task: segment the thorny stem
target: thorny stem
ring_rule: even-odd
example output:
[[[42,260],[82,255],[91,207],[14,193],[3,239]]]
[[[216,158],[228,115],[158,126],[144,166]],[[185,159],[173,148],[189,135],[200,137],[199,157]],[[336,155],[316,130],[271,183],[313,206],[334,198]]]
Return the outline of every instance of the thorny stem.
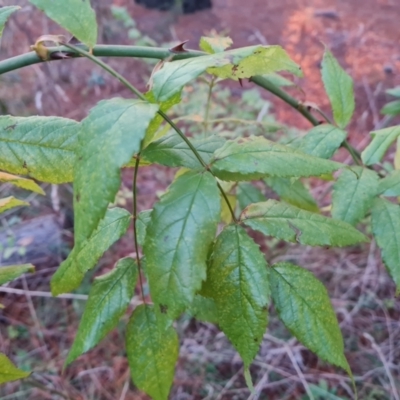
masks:
[[[139,279],[143,303],[145,303],[144,291],[142,278],[142,274],[141,259],[139,254],[139,250],[137,232],[137,179],[139,167],[140,159],[140,154],[138,154],[136,159],[135,166],[133,181],[133,186],[132,190],[133,198],[133,226],[134,244],[136,255],[136,260],[137,262]]]
[[[99,59],[88,52],[76,46],[69,44],[65,44],[66,47],[71,49],[75,51],[79,54],[89,59],[101,67],[117,79],[142,100],[148,102],[145,96],[138,90],[128,81],[121,75],[111,67]],[[216,178],[212,173],[207,165],[196,149],[182,131],[178,127],[162,110],[158,110],[158,114],[172,127],[181,138],[188,146],[194,154],[202,166],[212,174]],[[228,199],[226,194],[221,186],[217,180],[217,185],[231,213],[233,221],[237,222],[234,212]],[[134,218],[136,218],[136,214],[134,212]],[[135,169],[135,174],[137,173],[137,169]],[[137,166],[139,161],[136,161]]]
[[[33,51],[1,61],[0,62],[0,75],[30,65],[64,58],[52,58],[52,53],[59,53],[68,52],[71,58],[82,56],[87,57],[121,81],[125,85],[142,99],[142,95],[137,93],[135,89],[120,74],[114,75],[115,71],[99,60],[95,57],[129,57],[161,59],[165,59],[174,54],[172,61],[173,60],[185,59],[205,55],[206,53],[194,50],[190,50],[175,54],[171,50],[163,48],[156,48],[140,46],[108,45],[98,45],[93,47],[93,55],[86,51],[87,47],[83,45],[75,46],[68,44],[64,44],[64,46],[50,47],[48,48],[50,56],[49,60],[43,60]],[[254,76],[250,80],[259,86],[267,90],[280,98],[299,112],[315,126],[319,125],[319,121],[314,117],[304,105],[264,77],[260,76]],[[342,146],[347,149],[351,155],[355,163],[362,166],[360,153],[345,140]]]

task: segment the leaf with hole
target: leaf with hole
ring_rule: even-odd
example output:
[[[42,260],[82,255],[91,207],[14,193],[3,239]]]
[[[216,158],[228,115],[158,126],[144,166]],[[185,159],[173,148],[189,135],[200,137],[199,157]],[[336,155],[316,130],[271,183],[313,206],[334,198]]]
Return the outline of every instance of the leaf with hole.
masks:
[[[373,171],[369,169],[361,167],[350,167],[342,170],[341,174],[335,183],[332,198],[332,217],[346,222],[352,225],[356,225],[366,214],[370,208],[374,197],[377,195],[379,179],[377,174]]]
[[[106,213],[109,203],[113,201],[121,183],[120,170],[122,166],[129,162],[133,155],[140,151],[141,142],[146,132],[147,127],[157,112],[159,106],[141,101],[118,98],[101,101],[93,108],[88,116],[82,123],[82,135],[80,135],[80,146],[74,174],[74,204],[75,226],[75,245],[79,247],[96,230],[99,223]]]
[[[335,313],[324,285],[314,277],[312,273],[295,265],[288,263],[277,263],[271,269],[271,287],[273,303],[281,320],[293,335],[305,346],[316,354],[323,360],[342,368],[351,376],[352,374],[348,363],[345,357],[343,339]]]
[[[331,52],[326,48],[323,58],[321,74],[326,92],[330,100],[335,121],[340,128],[345,128],[349,123],[354,112],[355,106],[353,83],[352,79],[342,68]]]
[[[98,261],[105,251],[115,242],[124,235],[128,228],[131,218],[131,214],[126,210],[119,208],[108,209],[104,219],[100,223],[96,231],[84,242],[79,247],[75,246],[69,256],[60,266],[51,279],[51,291],[54,296],[74,290],[80,285],[86,272],[95,266]]]
[[[387,176],[379,181],[378,190],[378,194],[381,194],[385,196],[392,197],[400,196],[400,170],[395,170],[390,172]]]
[[[0,9],[0,39],[2,36],[2,34],[6,23],[11,14],[20,9],[22,7],[16,6],[2,6]]]
[[[30,2],[44,12],[47,16],[69,32],[80,41],[85,44],[90,48],[93,48],[97,40],[97,25],[95,13],[90,4],[90,0],[65,0],[61,1],[45,0],[30,0]]]
[[[72,181],[74,165],[76,160],[75,152],[78,146],[78,136],[80,129],[80,124],[75,121],[64,118],[54,117],[22,117],[0,116],[0,169],[15,174],[27,175],[40,181],[58,184]]]
[[[173,382],[175,365],[178,359],[179,343],[177,333],[172,327],[164,328],[157,321],[157,315],[153,307],[149,305],[140,305],[134,311],[127,326],[126,333],[126,347],[129,365],[132,379],[136,387],[149,395],[155,400],[167,400],[171,386]]]
[[[278,194],[281,199],[286,202],[299,208],[309,211],[318,213],[319,209],[317,204],[315,200],[309,192],[301,181],[297,179],[282,178],[276,177],[271,177],[265,179],[266,184],[271,187],[274,192]]]
[[[220,215],[220,196],[214,177],[208,172],[200,172],[188,171],[176,178],[167,191],[154,206],[151,216],[151,220],[147,228],[147,233],[143,251],[146,257],[148,277],[151,295],[154,302],[169,318],[174,319],[188,306],[192,303],[195,293],[201,288],[202,282],[206,277],[206,261],[210,245],[213,241]]]
[[[2,285],[8,282],[12,281],[16,279],[25,273],[30,272],[32,273],[35,272],[35,267],[31,264],[24,264],[20,265],[0,266],[0,285]]]
[[[243,228],[237,225],[230,225],[225,228],[218,237],[213,248],[212,257],[207,272],[207,280],[201,292],[206,296],[213,299],[216,306],[218,317],[218,322],[221,329],[232,343],[242,358],[246,367],[250,365],[258,351],[267,325],[267,315],[270,293],[267,264],[259,248],[249,236]]]
[[[255,230],[259,231],[268,236],[272,236],[290,242],[297,242],[304,245],[317,246],[336,246],[341,247],[369,241],[367,237],[346,222],[330,218],[270,199],[262,203],[251,204],[242,212],[240,220],[245,224]]]
[[[141,159],[152,163],[156,163],[171,167],[185,167],[191,169],[202,168],[202,166],[197,158],[189,147],[176,132],[171,132],[171,133],[149,144],[150,145],[141,152]],[[222,137],[215,135],[202,139],[190,139],[190,142],[207,165],[209,163],[215,151],[224,145],[225,141]]]
[[[30,374],[30,372],[26,372],[21,370],[14,366],[14,365],[5,354],[0,353],[0,385],[5,383],[14,381],[28,377]]]
[[[288,145],[310,155],[326,159],[331,158],[336,151],[341,145],[346,138],[347,134],[346,132],[330,124],[322,124],[311,129],[305,136],[297,138],[289,143]]]
[[[297,64],[293,62],[284,50],[279,46],[251,46],[208,55],[166,63],[159,71],[154,74],[152,90],[155,98],[158,102],[163,102],[182,90],[182,87],[206,71],[211,74],[223,79],[227,78],[236,80],[240,79],[249,78],[254,75],[267,74],[279,71],[287,71],[300,76],[301,72]]]
[[[376,241],[381,251],[383,260],[390,274],[396,285],[396,295],[400,295],[400,232],[399,228],[400,224],[400,206],[383,199],[377,198],[374,201],[372,209],[372,231]]]
[[[103,275],[96,277],[90,290],[88,300],[85,307],[74,342],[66,360],[65,364],[68,365],[78,357],[98,344],[111,330],[115,328],[126,310],[134,293],[138,272],[136,262],[131,258],[124,258],[119,260],[113,270]]]
[[[400,135],[400,125],[392,127],[386,128],[376,131],[371,132],[372,140],[370,144],[365,148],[361,155],[362,161],[367,165],[371,165],[380,162],[382,158],[390,146]]]
[[[290,147],[279,144],[260,137],[251,136],[247,138],[227,141],[224,146],[215,151],[214,155],[210,162],[212,171],[219,179],[237,181],[258,179],[267,176],[290,177],[300,177],[317,176],[330,173],[342,167],[339,163],[311,156]]]
[[[30,204],[29,203],[18,199],[12,196],[9,197],[0,199],[0,213],[2,213],[16,207],[24,206],[28,206]]]

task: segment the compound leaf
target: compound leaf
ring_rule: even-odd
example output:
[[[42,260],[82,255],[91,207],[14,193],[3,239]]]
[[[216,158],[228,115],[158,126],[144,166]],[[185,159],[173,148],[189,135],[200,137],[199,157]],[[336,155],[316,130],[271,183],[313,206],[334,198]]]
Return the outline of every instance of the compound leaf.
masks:
[[[332,199],[332,217],[346,222],[352,225],[356,225],[367,213],[378,190],[378,185],[379,179],[377,174],[373,171],[369,169],[361,167],[351,167],[353,168],[343,169],[340,176],[334,185],[334,189]]]
[[[176,132],[171,132],[171,133],[151,143],[145,148],[141,154],[141,159],[151,162],[171,167],[184,167],[192,169],[201,168],[202,166],[189,147]],[[222,137],[216,135],[203,139],[190,139],[191,143],[206,163],[208,164],[216,150],[224,145],[225,141]]]
[[[45,195],[45,193],[41,187],[32,180],[24,178],[14,175],[3,172],[0,171],[0,182],[3,182],[8,183],[21,188],[35,192],[40,194]]]
[[[177,333],[172,327],[164,328],[157,321],[157,315],[153,307],[149,305],[141,305],[136,308],[131,317],[127,327],[126,336],[126,345],[128,360],[131,372],[131,376],[134,383],[138,388],[146,393],[155,400],[167,400],[171,385],[173,381],[175,365],[178,358],[179,345]]]
[[[317,176],[329,173],[343,167],[339,163],[311,156],[290,147],[273,142],[261,137],[252,136],[248,138],[227,141],[224,146],[216,151],[212,160],[211,165],[212,172],[220,179],[237,181],[258,179],[266,176],[291,177],[300,177]]]
[[[109,203],[113,201],[121,183],[120,168],[130,160],[132,156],[140,151],[140,145],[149,124],[158,110],[158,106],[147,102],[118,98],[101,101],[93,108],[88,116],[83,122],[83,133],[80,137],[80,149],[74,175],[74,201],[75,223],[75,245],[79,245],[90,236],[97,227],[107,210]]]
[[[249,204],[254,203],[265,201],[266,199],[262,192],[256,187],[250,183],[244,182],[238,183],[237,192],[237,199],[239,203],[240,208],[243,209],[249,205]]]
[[[118,261],[114,269],[103,275],[96,277],[91,288],[84,312],[73,344],[68,356],[65,365],[69,364],[82,354],[86,352],[98,344],[111,330],[115,328],[119,320],[125,312],[134,293],[138,273],[135,261],[131,258],[123,258]]]
[[[0,121],[0,169],[12,173],[26,175],[41,181],[58,184],[72,181],[74,165],[76,160],[75,154],[78,144],[78,136],[80,129],[80,124],[75,121],[64,118],[54,117],[23,117],[1,116]]]
[[[396,285],[396,295],[400,295],[400,232],[399,228],[400,224],[400,206],[383,199],[378,198],[373,202],[372,213],[372,231],[378,245],[382,253],[382,258],[390,274]]]
[[[25,378],[29,376],[31,372],[26,372],[16,368],[6,355],[0,353],[0,384],[17,380]]]
[[[362,161],[367,165],[371,165],[380,162],[382,158],[390,146],[400,135],[400,125],[392,127],[386,128],[376,131],[371,132],[372,140],[370,144],[365,148],[361,155]]]
[[[322,78],[326,92],[330,100],[332,107],[335,121],[340,128],[345,128],[350,121],[354,111],[355,105],[353,85],[353,80],[342,68],[331,52],[326,48],[323,58],[322,65]]]
[[[1,38],[5,25],[10,15],[21,8],[22,7],[16,6],[2,6],[0,9],[0,38]]]
[[[213,37],[206,37],[202,36],[200,40],[199,47],[204,51],[211,54],[223,52],[225,50],[230,47],[233,43],[232,39],[229,37],[219,37],[221,36]]]
[[[218,237],[214,246],[212,257],[207,273],[207,280],[202,291],[204,295],[213,299],[217,310],[219,326],[237,350],[242,358],[247,368],[257,353],[267,326],[267,312],[270,295],[269,279],[266,261],[259,248],[248,235],[243,227],[236,225],[230,225],[225,228]]]
[[[271,177],[265,179],[266,184],[271,187],[274,192],[277,193],[282,200],[299,208],[309,211],[318,213],[319,209],[317,204],[315,200],[300,180],[296,180],[287,178]]]
[[[20,265],[16,265],[0,267],[0,285],[2,285],[15,279],[16,279],[25,273],[30,272],[35,272],[35,267],[31,264],[24,264]]]
[[[80,285],[86,272],[95,266],[97,262],[104,252],[116,241],[125,234],[131,220],[131,216],[129,212],[120,208],[114,208],[108,210],[104,218],[100,223],[96,231],[94,231],[90,237],[78,247],[74,248],[68,257],[60,266],[51,279],[51,289],[54,296],[74,290]]]
[[[272,298],[278,314],[280,318],[292,334],[304,345],[324,360],[343,369],[351,376],[351,371],[348,363],[344,355],[344,346],[342,336],[335,313],[329,299],[328,294],[323,284],[315,278],[311,272],[290,263],[277,263],[271,270],[271,284]]]
[[[330,159],[346,138],[347,134],[346,132],[330,124],[322,124],[324,125],[319,125],[311,129],[306,135],[291,142],[288,145],[307,154],[326,159]]]
[[[88,46],[88,47],[93,48],[97,40],[97,25],[95,13],[90,4],[90,0],[65,0],[61,1],[47,0],[30,0],[30,2],[43,11],[46,15],[68,31],[80,41]]]
[[[159,71],[154,74],[153,81],[153,92],[155,99],[159,102],[163,102],[182,90],[182,87],[206,71],[219,77],[224,79],[228,78],[236,80],[240,79],[249,78],[254,75],[270,74],[271,73],[284,70],[297,75],[301,74],[299,67],[292,61],[284,50],[279,46],[251,46],[203,56],[166,63]]]
[[[249,205],[241,214],[241,219],[246,225],[267,235],[290,242],[298,242],[304,245],[317,246],[345,246],[368,241],[366,237],[349,224],[342,221],[333,219],[314,213],[283,203],[271,199],[265,202],[253,204]]]
[[[380,180],[378,188],[378,194],[381,194],[385,196],[391,197],[400,196],[400,170],[394,170],[396,171],[392,171],[389,175],[384,178]]]
[[[151,216],[151,220],[147,228],[147,233],[144,246],[144,254],[147,260],[147,270],[151,295],[154,303],[158,305],[164,314],[172,319],[176,317],[188,306],[192,303],[195,293],[201,288],[202,282],[206,277],[206,261],[209,249],[215,234],[221,211],[219,193],[215,180],[209,172],[198,172],[190,171],[182,174],[172,183],[168,190],[154,207]]]
[[[18,199],[12,196],[9,197],[0,199],[0,213],[2,213],[10,209],[21,206],[25,206],[29,205],[29,203]]]

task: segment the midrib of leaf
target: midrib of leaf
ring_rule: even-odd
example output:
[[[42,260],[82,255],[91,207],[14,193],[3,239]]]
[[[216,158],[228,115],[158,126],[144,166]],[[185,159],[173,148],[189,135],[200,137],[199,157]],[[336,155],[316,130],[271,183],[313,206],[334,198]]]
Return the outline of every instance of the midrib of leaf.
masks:
[[[352,204],[354,197],[354,196],[359,185],[361,180],[362,174],[362,172],[360,176],[357,180],[356,184],[353,191],[352,190],[351,202]],[[346,220],[346,218],[349,212],[350,208],[351,207],[347,207],[345,213],[343,220]]]
[[[153,334],[152,334],[150,335],[152,344],[151,349],[152,357],[147,364],[148,366],[151,362],[152,359],[154,364],[157,372],[157,376],[160,376],[161,372],[158,367],[158,363],[155,361],[159,358],[157,358],[154,350],[154,338]],[[147,324],[150,328],[151,326],[148,316],[146,305],[145,306],[145,311],[147,323]],[[159,393],[162,393],[163,391],[163,387],[162,387],[159,379],[157,379]],[[155,331],[153,330],[152,330],[152,333]]]
[[[198,192],[198,189],[203,179],[203,175],[202,174],[201,179],[198,180],[198,184],[195,191],[193,191],[192,196],[191,202],[187,212],[184,217],[184,222],[181,229],[178,242],[175,250],[178,250],[177,249],[181,243],[184,229],[185,229],[188,220],[187,216],[191,216],[192,212],[192,208],[194,201],[195,198]],[[180,282],[178,275],[176,272],[176,263],[177,251],[175,251],[172,262],[173,267],[169,274],[168,279],[168,288],[169,286],[170,288],[171,284],[172,275],[175,275],[176,279]],[[185,245],[187,248],[187,244],[185,240],[182,241]],[[196,223],[196,225],[198,225],[195,219],[192,216],[192,218]],[[178,199],[182,200],[182,197]],[[190,195],[189,193],[188,196]]]
[[[344,95],[343,90],[339,90],[340,95],[341,111],[343,114],[345,111],[345,99]],[[336,82],[340,82],[339,75],[340,75],[340,71],[337,67],[339,66],[334,63],[334,73]],[[347,76],[345,74],[345,80]]]
[[[273,270],[280,275],[282,280],[284,280],[289,287],[290,285],[291,290],[295,292],[296,294],[296,288],[289,282],[286,279],[282,274],[275,269]],[[314,309],[313,308],[302,296],[298,295],[295,297],[300,300],[302,303],[306,305],[308,309],[312,311]],[[328,337],[330,336],[330,331],[325,328],[324,324],[319,323],[319,318],[315,318],[318,322],[319,330],[323,330]],[[293,302],[290,302],[290,306],[292,310],[292,315],[296,315],[293,308]],[[314,347],[318,347],[313,340]],[[298,320],[297,318],[296,321]]]

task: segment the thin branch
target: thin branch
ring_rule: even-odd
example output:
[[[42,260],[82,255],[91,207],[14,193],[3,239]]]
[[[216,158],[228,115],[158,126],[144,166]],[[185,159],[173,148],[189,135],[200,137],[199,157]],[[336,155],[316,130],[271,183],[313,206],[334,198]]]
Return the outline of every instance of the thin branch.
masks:
[[[139,253],[139,249],[137,233],[137,179],[139,167],[140,159],[140,154],[138,154],[136,160],[135,164],[135,168],[133,180],[133,186],[132,191],[133,197],[132,202],[133,200],[133,226],[134,242],[134,246],[136,254],[136,258],[138,269],[139,279],[142,299],[144,304],[146,303],[144,295],[144,290],[143,286],[142,273],[141,261]]]

